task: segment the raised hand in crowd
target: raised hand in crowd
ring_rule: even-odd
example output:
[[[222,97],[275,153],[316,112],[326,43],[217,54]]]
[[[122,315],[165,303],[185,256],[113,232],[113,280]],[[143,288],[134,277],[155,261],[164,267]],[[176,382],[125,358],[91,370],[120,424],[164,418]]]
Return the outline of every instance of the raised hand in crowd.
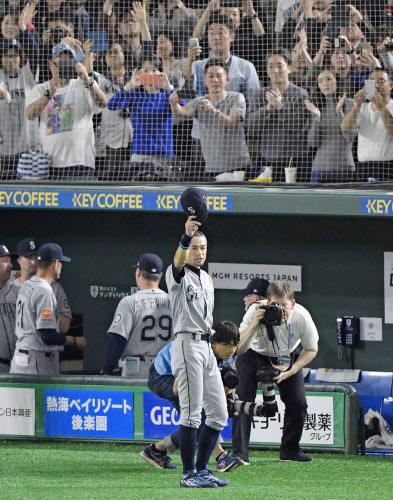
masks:
[[[132,73],[132,75],[129,81],[124,87],[125,90],[129,92],[137,88],[141,85],[141,75],[142,73],[136,69],[134,69]]]
[[[363,17],[359,10],[354,6],[355,5],[350,4],[345,5],[350,9],[350,16],[349,18],[351,23],[360,23],[363,21]]]
[[[316,54],[313,60],[314,62],[317,66],[321,66],[323,61],[324,57],[330,49],[331,45],[328,37],[324,36],[323,36],[321,40],[319,51]]]
[[[361,55],[360,58],[362,64],[366,67],[373,71],[382,67],[380,61],[368,50],[364,50]]]
[[[83,62],[86,69],[89,74],[93,71],[93,64],[95,57],[95,55],[91,50],[94,44],[94,40],[86,39],[83,44],[84,60]]]
[[[28,2],[25,6],[20,14],[19,19],[19,27],[21,31],[25,31],[27,28],[27,26],[31,24],[33,19],[37,12],[35,3],[33,2]]]
[[[269,111],[273,109],[282,109],[283,105],[282,96],[278,88],[275,90],[273,90],[266,92],[265,96],[268,102],[267,109]]]
[[[304,101],[305,106],[309,112],[313,115],[316,120],[319,121],[321,116],[321,112],[317,106],[313,104],[310,100],[306,99]]]
[[[340,97],[338,97],[336,108],[336,112],[338,113],[342,110],[347,98],[347,93],[345,93]]]
[[[332,5],[329,6],[321,12],[320,13],[317,18],[318,22],[323,23],[327,23],[331,18],[331,11]],[[335,0],[332,0],[332,4],[333,2]]]
[[[378,54],[385,55],[392,52],[392,50],[387,50],[387,45],[389,44],[393,44],[393,38],[386,37],[381,44],[377,44],[377,50]]]
[[[169,80],[166,73],[164,72],[163,72],[158,75],[160,79],[159,87],[170,92],[173,88],[173,87],[169,81]]]

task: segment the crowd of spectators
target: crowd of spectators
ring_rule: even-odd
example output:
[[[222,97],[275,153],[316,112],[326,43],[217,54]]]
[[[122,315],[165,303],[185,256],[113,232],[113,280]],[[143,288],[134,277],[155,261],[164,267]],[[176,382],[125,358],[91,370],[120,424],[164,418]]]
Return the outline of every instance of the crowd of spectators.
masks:
[[[48,159],[49,167],[41,177],[57,180],[123,180],[136,181],[159,180],[263,180],[268,167],[274,182],[285,182],[285,167],[296,168],[299,182],[368,182],[393,180],[393,106],[391,98],[393,63],[393,22],[387,1],[353,0],[351,4],[337,0],[209,0],[147,0],[143,3],[108,0],[101,4],[88,0],[38,0],[26,3],[8,0],[0,2],[1,22],[0,53],[0,177],[4,180],[40,176],[39,171],[27,168],[29,153],[40,150]],[[19,169],[23,154],[25,169]]]

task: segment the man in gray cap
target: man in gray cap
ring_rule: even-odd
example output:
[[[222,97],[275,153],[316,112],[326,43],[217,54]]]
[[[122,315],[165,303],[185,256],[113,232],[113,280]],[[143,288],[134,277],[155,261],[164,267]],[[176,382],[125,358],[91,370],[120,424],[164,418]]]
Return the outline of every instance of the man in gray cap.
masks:
[[[8,373],[10,369],[10,365],[14,352],[16,338],[15,335],[15,313],[18,290],[11,284],[7,283],[11,275],[12,264],[11,259],[16,258],[18,255],[10,253],[5,245],[0,245],[0,373]]]
[[[37,273],[24,283],[18,295],[16,313],[16,327],[15,331],[17,338],[14,354],[11,365],[10,373],[55,375],[60,373],[59,354],[59,346],[75,344],[75,338],[66,336],[59,331],[59,325],[56,298],[51,286],[52,281],[60,278],[63,262],[68,262],[72,260],[64,255],[60,246],[53,243],[47,243],[40,247],[37,254],[38,266]]]
[[[88,75],[86,68],[79,60],[74,49],[67,44],[63,43],[54,47],[49,65],[53,76],[51,80],[35,86],[28,95],[26,101],[26,116],[28,120],[35,120],[39,117],[39,135],[43,151],[51,157],[52,165],[51,175],[53,179],[63,180],[72,180],[77,176],[80,180],[93,177],[95,165],[93,114],[99,113],[101,109],[106,107],[107,101],[105,95],[100,89],[96,81]]]
[[[20,289],[25,281],[26,281],[36,274],[38,266],[37,259],[37,254],[38,250],[41,245],[34,237],[27,237],[17,244],[17,252],[19,256],[17,260],[20,266],[21,272],[21,276],[14,281],[14,285]],[[52,280],[51,286],[55,294],[58,308],[60,332],[64,334],[68,332],[72,318],[72,315],[68,299],[62,286],[56,280]]]
[[[172,317],[169,298],[168,294],[159,288],[159,283],[162,276],[163,263],[160,257],[151,253],[145,253],[140,258],[136,266],[135,279],[140,291],[132,295],[123,298],[118,305],[111,325],[108,331],[110,337],[108,350],[102,373],[107,374],[111,373],[121,357],[122,375],[134,378],[148,379],[150,369],[159,351],[172,340]]]

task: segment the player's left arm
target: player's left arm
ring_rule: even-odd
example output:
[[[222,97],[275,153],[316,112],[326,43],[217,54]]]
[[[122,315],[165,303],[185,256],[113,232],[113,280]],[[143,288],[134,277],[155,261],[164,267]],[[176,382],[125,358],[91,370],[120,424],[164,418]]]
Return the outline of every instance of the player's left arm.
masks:
[[[188,251],[190,247],[192,238],[198,230],[201,223],[195,220],[196,216],[190,216],[187,220],[185,224],[185,234],[183,234],[174,258],[174,265],[179,274],[183,269],[186,263],[188,256]]]

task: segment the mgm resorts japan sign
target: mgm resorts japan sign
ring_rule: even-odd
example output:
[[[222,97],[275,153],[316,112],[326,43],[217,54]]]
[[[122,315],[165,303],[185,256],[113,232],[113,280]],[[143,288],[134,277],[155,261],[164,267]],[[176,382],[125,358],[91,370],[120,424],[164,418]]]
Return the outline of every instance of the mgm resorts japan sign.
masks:
[[[301,266],[291,265],[246,264],[226,263],[213,263],[208,264],[208,272],[213,281],[213,284],[216,289],[232,289],[237,290],[246,288],[249,281],[255,278],[263,278],[270,282],[275,281],[285,281],[290,283],[295,292],[301,292]]]

